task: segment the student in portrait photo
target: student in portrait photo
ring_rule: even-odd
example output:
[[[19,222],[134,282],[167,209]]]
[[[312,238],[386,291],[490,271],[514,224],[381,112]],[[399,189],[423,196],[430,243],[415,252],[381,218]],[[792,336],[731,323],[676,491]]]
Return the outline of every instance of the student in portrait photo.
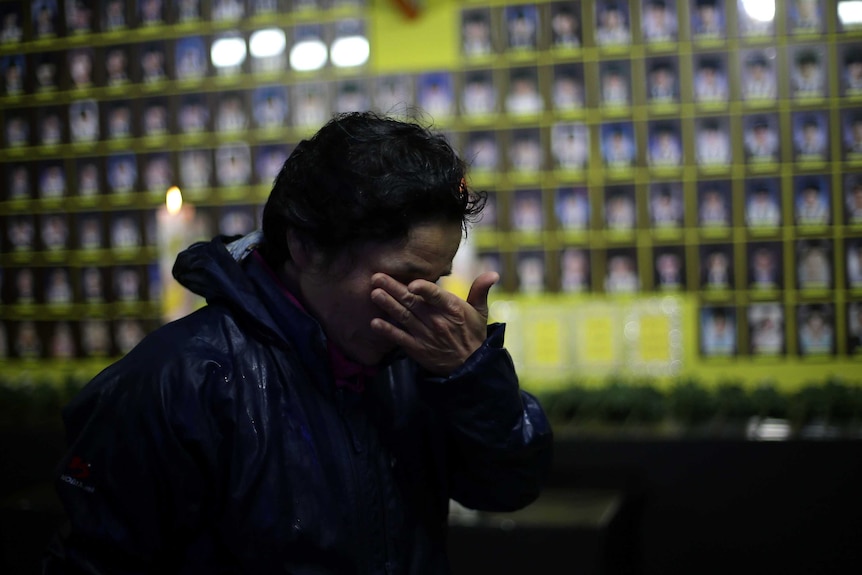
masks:
[[[800,290],[811,289],[821,290],[832,288],[832,253],[831,244],[825,240],[802,240],[797,243],[796,250],[796,259],[797,285]]]
[[[431,72],[419,75],[417,85],[417,100],[420,108],[433,118],[450,117],[454,112],[454,97],[451,73],[443,72]]]
[[[589,228],[590,216],[590,212],[589,195],[586,188],[580,187],[564,187],[558,189],[556,193],[555,204],[555,212],[560,228],[570,230],[583,230]]]
[[[115,300],[127,302],[140,301],[143,299],[142,286],[143,284],[141,271],[137,267],[127,266],[113,268],[113,295]]]
[[[827,159],[828,141],[828,124],[825,114],[818,112],[793,113],[794,135],[794,143],[797,160],[806,161],[818,161]]]
[[[20,268],[16,271],[10,270],[10,274],[14,273],[14,281],[11,302],[14,303],[26,305],[32,304],[37,302],[36,294],[41,292],[37,283],[37,279],[35,271],[31,268]]]
[[[465,73],[461,97],[461,108],[463,115],[474,116],[496,113],[497,95],[493,80],[493,71],[489,69],[472,70]],[[520,102],[512,102],[514,106]],[[535,97],[539,97],[537,91]]]
[[[103,319],[85,319],[80,322],[81,342],[81,349],[83,357],[104,357],[110,354],[112,345],[108,321]]]
[[[116,212],[111,214],[110,233],[110,241],[112,249],[130,249],[142,246],[142,238],[140,230],[140,220],[138,214],[131,212]]]
[[[268,186],[273,183],[284,162],[289,155],[290,149],[287,145],[281,144],[272,144],[257,147],[254,151],[255,173],[257,183],[264,184]]]
[[[779,158],[779,150],[780,140],[778,130],[778,118],[773,115],[757,115],[744,118],[744,143],[747,160],[757,162],[776,162]]]
[[[834,353],[834,312],[831,304],[804,304],[797,307],[798,340],[800,354],[804,356],[815,355],[829,355]]]
[[[703,355],[709,357],[728,357],[736,354],[736,313],[733,308],[721,307],[705,307],[700,310],[700,348]]]
[[[126,0],[102,0],[103,9],[102,10],[102,27],[104,31],[112,31],[124,29],[128,26],[127,9],[127,4]]]
[[[29,165],[21,163],[22,164],[6,164],[6,183],[4,200],[15,200],[28,199],[32,197],[31,176]]]
[[[61,118],[59,108],[41,108],[38,113],[38,144],[45,146],[53,146],[62,143],[64,135],[64,127],[65,123]]]
[[[636,152],[633,129],[632,123],[606,123],[601,125],[602,151],[603,157],[607,165],[611,167],[628,167],[632,165],[635,160]]]
[[[616,46],[629,45],[631,41],[631,34],[629,20],[628,3],[609,0],[603,0],[596,3],[596,43],[600,46]]]
[[[38,196],[43,199],[60,198],[66,195],[66,178],[65,169],[62,163],[52,161],[40,168],[37,175],[38,183]]]
[[[501,154],[500,145],[496,132],[490,131],[475,131],[468,134],[464,155],[466,161],[470,163],[471,169],[479,171],[487,171],[496,169],[499,166]]]
[[[844,186],[846,223],[853,225],[857,225],[862,224],[862,178],[858,175],[851,175],[846,178]]]
[[[333,113],[343,113],[367,110],[370,105],[370,97],[365,82],[361,79],[347,79],[335,82]]]
[[[66,0],[64,4],[65,8],[66,29],[68,34],[79,34],[92,32],[94,27],[94,7],[97,0]]]
[[[52,322],[49,329],[48,344],[48,357],[54,359],[70,359],[76,357],[77,353],[76,348],[76,342],[78,338],[75,334],[71,323],[67,321]]]
[[[60,22],[58,5],[56,0],[33,0],[31,3],[31,11],[32,33],[34,38],[39,39],[56,36],[59,31]]]
[[[235,186],[250,184],[251,170],[251,165],[250,150],[247,144],[238,142],[220,145],[216,150],[216,176],[218,184],[222,186]]]
[[[675,0],[642,0],[642,29],[644,40],[648,42],[671,42],[676,41],[678,24]]]
[[[176,21],[179,23],[198,22],[201,18],[201,0],[178,0],[174,3],[176,16]]]
[[[59,71],[64,68],[66,64],[59,53],[50,52],[38,54],[33,57],[33,65],[35,84],[35,88],[37,92],[49,92],[58,89],[60,81],[59,76]]]
[[[579,48],[581,46],[580,11],[581,7],[580,2],[552,2],[551,7],[550,25],[551,27],[551,45],[556,48],[563,49]]]
[[[167,134],[169,129],[169,114],[167,99],[157,98],[147,100],[142,103],[143,110],[142,119],[142,132],[144,136],[161,136]]]
[[[781,224],[781,207],[777,181],[772,179],[756,179],[748,182],[746,186],[745,222],[748,227],[755,228],[775,228]]]
[[[615,230],[630,230],[634,228],[636,224],[636,207],[634,190],[629,187],[622,186],[620,187],[610,187],[605,190],[605,222],[608,229]]]
[[[69,106],[69,121],[71,138],[72,142],[92,142],[98,140],[99,136],[99,113],[97,101],[92,99],[73,101]]]
[[[219,95],[216,102],[216,107],[215,128],[217,132],[237,132],[245,129],[248,125],[248,120],[244,95],[242,92],[228,92]]]
[[[631,92],[630,83],[630,70],[627,63],[620,61],[607,61],[600,64],[601,99],[603,104],[607,106],[626,106],[630,105]]]
[[[175,64],[174,66],[176,78],[180,80],[185,80],[198,79],[206,76],[207,72],[208,60],[205,40],[199,36],[187,36],[177,40],[175,46]]]
[[[560,122],[553,125],[551,135],[551,151],[554,158],[556,167],[564,169],[575,169],[580,170],[585,168],[589,157],[589,131],[587,126],[580,122]]]
[[[691,22],[692,36],[696,39],[712,39],[723,38],[725,35],[725,12],[723,0],[690,0],[691,4]]]
[[[0,44],[10,44],[20,42],[23,36],[22,24],[23,20],[22,16],[23,4],[15,2],[16,3],[6,3],[0,4]]]
[[[232,206],[230,207],[225,207],[221,212],[218,222],[218,233],[229,236],[244,235],[253,231],[255,227],[254,209],[250,206]]]
[[[107,86],[120,86],[130,82],[129,56],[129,47],[120,45],[118,46],[111,46],[105,49],[105,78]]]
[[[67,57],[67,63],[72,87],[76,89],[85,89],[93,86],[94,80],[94,53],[92,48],[78,48],[69,51]]]
[[[696,123],[695,150],[697,163],[702,166],[725,166],[731,163],[731,148],[726,119],[722,118],[704,118]]]
[[[858,355],[862,352],[862,302],[852,302],[847,306],[848,330],[848,353]]]
[[[650,102],[655,103],[666,103],[675,102],[679,99],[677,66],[675,59],[667,58],[653,59],[648,65],[647,78],[647,96]]]
[[[583,71],[581,65],[556,65],[553,69],[552,94],[553,106],[555,110],[562,111],[568,111],[582,109],[584,105]]]
[[[180,97],[178,107],[177,120],[179,131],[184,134],[194,134],[209,131],[210,111],[209,106],[206,99],[206,95],[200,94],[187,94]]]
[[[287,91],[283,86],[262,86],[255,89],[252,95],[252,105],[255,125],[259,128],[270,129],[282,128],[286,126],[288,118]]]
[[[754,243],[747,246],[749,285],[751,289],[767,290],[774,289],[780,289],[782,286],[781,243]]]
[[[788,3],[788,9],[789,29],[794,32],[798,33],[817,32],[822,31],[823,27],[823,17],[822,8],[820,0],[790,0]]]
[[[844,95],[857,95],[862,93],[862,45],[856,44],[850,44],[843,48],[843,68],[841,72],[841,78]]]
[[[24,92],[24,80],[26,76],[26,60],[24,56],[12,54],[4,56],[0,59],[0,74],[2,74],[2,94],[9,96],[15,96]]]
[[[862,288],[862,240],[856,239],[846,241],[846,261],[847,283],[848,287],[855,290]]]
[[[810,225],[827,225],[830,221],[830,212],[831,208],[829,188],[825,177],[797,177],[795,183],[795,213],[796,223],[801,226]]]
[[[210,187],[213,172],[212,161],[211,150],[196,149],[181,152],[179,163],[180,179],[184,189],[195,190],[201,190]]]
[[[759,355],[766,356],[784,354],[785,347],[784,328],[784,309],[779,303],[767,302],[769,303],[754,303],[748,307],[748,322],[750,351],[752,355]]]
[[[164,43],[159,42],[145,43],[140,49],[138,56],[140,59],[140,77],[142,82],[147,83],[153,83],[160,82],[166,79],[166,55]]]
[[[544,157],[540,137],[540,133],[538,128],[525,128],[513,130],[509,141],[509,160],[511,169],[517,172],[534,172],[542,169],[544,164]]]
[[[799,48],[792,54],[791,85],[794,96],[798,97],[825,97],[827,76],[825,64],[826,56],[822,48],[818,47],[803,46]]]
[[[727,290],[733,286],[734,271],[733,246],[725,244],[705,244],[700,247],[700,257],[701,267],[700,271],[702,288],[712,290]]]
[[[101,214],[96,213],[77,214],[77,247],[82,250],[89,250],[100,249],[104,247],[104,233]]]
[[[5,143],[7,147],[17,147],[29,145],[30,135],[30,127],[28,119],[23,113],[11,113],[6,116],[4,129]]]
[[[515,230],[522,231],[540,231],[544,226],[544,214],[541,191],[537,189],[532,189],[528,190],[516,190],[513,198],[511,214],[511,221]]]
[[[624,293],[634,293],[640,290],[640,281],[638,273],[636,253],[634,249],[625,248],[608,250],[607,255],[607,269],[604,284],[605,292],[613,294]]]
[[[165,13],[165,3],[161,0],[137,0],[138,8],[138,15],[139,21],[142,26],[150,26],[164,24],[166,20]]]
[[[504,8],[504,14],[507,36],[508,48],[516,50],[531,50],[536,49],[537,45],[538,21],[538,12],[536,6],[525,4],[524,5],[508,6]]]
[[[777,81],[774,60],[765,50],[753,50],[741,53],[742,61],[742,95],[744,100],[774,100],[777,96]]]
[[[847,155],[847,159],[856,160],[862,158],[862,111],[858,110],[845,110],[842,116],[842,128],[845,150]]]
[[[9,245],[12,251],[26,251],[33,250],[35,246],[36,231],[34,219],[32,215],[20,215],[16,216],[11,216],[4,221],[4,226],[9,226],[6,233]]]
[[[515,115],[534,114],[540,112],[545,106],[538,85],[537,69],[531,68],[517,68],[510,70],[508,90],[505,99],[507,113]]]
[[[67,304],[72,302],[73,298],[73,290],[69,270],[63,267],[55,267],[45,270],[44,289],[44,301],[49,304]]]
[[[678,167],[682,162],[682,144],[678,125],[667,122],[654,122],[649,125],[648,148],[648,153],[650,164],[657,167]]]
[[[378,76],[374,81],[375,85],[373,100],[375,110],[384,114],[403,116],[414,106],[414,92],[412,80],[412,76],[399,74],[393,75]]]
[[[44,348],[41,335],[35,321],[29,320],[23,320],[18,323],[15,335],[13,347],[16,357],[23,359],[34,359],[42,357]]]
[[[662,290],[677,290],[683,288],[685,283],[685,277],[684,256],[683,249],[679,247],[662,247],[656,249],[654,257],[655,287]]]
[[[211,8],[211,19],[216,22],[223,21],[234,21],[243,18],[245,14],[245,8],[243,0],[213,0]]]
[[[462,36],[462,52],[467,56],[478,56],[490,54],[492,51],[491,17],[489,8],[477,8],[462,11],[461,16],[462,24],[461,28]]]
[[[82,300],[86,303],[100,303],[106,301],[105,278],[105,274],[102,268],[89,266],[82,269],[80,273],[80,291],[82,296]]]
[[[476,223],[476,227],[486,230],[495,230],[500,224],[503,218],[497,217],[500,212],[500,201],[497,193],[489,190],[486,202],[486,206]]]
[[[126,101],[113,101],[108,103],[106,113],[107,115],[106,122],[108,137],[112,139],[119,139],[131,137],[133,134],[132,126],[133,116],[131,103]]]
[[[698,221],[701,226],[714,228],[730,226],[732,209],[729,190],[726,182],[707,181],[698,183]]]
[[[589,250],[576,247],[567,247],[560,251],[560,288],[563,293],[577,293],[589,291],[591,283],[590,264],[590,259]]]
[[[122,194],[132,192],[137,184],[137,168],[135,155],[132,153],[121,153],[107,157],[107,179],[109,190],[115,194]]]
[[[172,170],[170,162],[170,154],[165,152],[160,152],[142,157],[142,177],[145,191],[155,192],[157,191],[166,192],[174,183]]]
[[[544,253],[539,251],[518,252],[515,264],[518,289],[521,293],[531,294],[540,293],[546,290],[546,270]]]
[[[60,214],[53,213],[42,215],[40,219],[40,238],[43,249],[50,251],[69,249],[70,235],[69,226],[66,218],[66,214]]]
[[[649,206],[650,218],[653,226],[663,228],[682,226],[684,213],[683,206],[683,196],[681,188],[678,184],[663,183],[655,183],[650,185],[650,202]]]
[[[147,333],[145,330],[141,320],[132,318],[123,318],[121,319],[113,320],[113,339],[120,355],[124,355],[131,351],[144,337]]]

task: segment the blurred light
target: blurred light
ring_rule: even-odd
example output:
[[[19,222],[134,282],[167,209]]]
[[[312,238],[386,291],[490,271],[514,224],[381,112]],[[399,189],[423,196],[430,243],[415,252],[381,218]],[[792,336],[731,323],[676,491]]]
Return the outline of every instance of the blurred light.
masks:
[[[308,71],[317,70],[323,67],[327,60],[327,47],[320,39],[311,39],[298,42],[292,48],[290,52],[290,64],[293,69],[299,71]]]
[[[331,48],[331,57],[333,64],[338,67],[350,67],[363,65],[367,62],[370,53],[369,42],[364,36],[357,35],[338,38],[334,41]]]
[[[251,35],[249,41],[249,50],[252,57],[259,58],[263,58],[276,56],[284,52],[286,45],[286,38],[285,34],[281,29],[274,28],[255,31]]]
[[[246,44],[243,38],[239,37],[229,37],[215,40],[212,45],[211,50],[211,59],[214,66],[218,68],[225,68],[238,66],[244,62],[247,53]]]
[[[746,431],[747,439],[752,440],[780,441],[788,439],[791,433],[791,428],[787,420],[775,418],[764,418],[754,417],[749,420]]]
[[[839,1],[837,7],[838,17],[842,25],[849,26],[862,24],[862,1],[856,0],[848,0],[846,1]]]
[[[169,214],[174,215],[180,212],[183,202],[181,191],[177,186],[173,186],[166,192],[166,207]]]
[[[748,16],[754,20],[762,22],[773,22],[775,15],[775,4],[774,0],[743,0],[743,7]]]

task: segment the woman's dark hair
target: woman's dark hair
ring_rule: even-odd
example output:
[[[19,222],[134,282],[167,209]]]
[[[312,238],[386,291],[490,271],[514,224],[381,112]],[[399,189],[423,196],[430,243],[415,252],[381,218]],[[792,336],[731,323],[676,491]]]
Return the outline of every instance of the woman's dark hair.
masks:
[[[448,222],[459,224],[466,234],[467,226],[483,209],[486,195],[468,190],[465,179],[466,165],[443,137],[416,123],[402,121],[368,112],[338,114],[309,139],[300,142],[281,168],[263,212],[264,255],[271,265],[279,266],[288,259],[287,232],[291,230],[323,252],[330,261],[345,248],[367,241],[387,241],[405,238],[412,227],[419,223]]]

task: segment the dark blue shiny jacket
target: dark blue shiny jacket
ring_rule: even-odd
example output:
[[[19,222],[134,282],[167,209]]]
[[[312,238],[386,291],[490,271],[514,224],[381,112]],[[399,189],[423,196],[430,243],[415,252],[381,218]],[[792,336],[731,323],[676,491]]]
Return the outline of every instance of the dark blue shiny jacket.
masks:
[[[510,357],[503,347],[503,325],[490,326],[488,339],[459,371],[444,379],[428,377],[408,358],[393,360],[361,394],[334,386],[324,336],[317,322],[289,303],[262,262],[249,255],[256,235],[228,244],[222,239],[194,245],[179,256],[173,273],[184,285],[206,297],[209,305],[150,334],[128,355],[96,376],[63,412],[70,449],[58,469],[56,484],[72,528],[50,547],[44,573],[130,574],[141,573],[440,574],[449,571],[445,552],[449,498],[475,510],[518,510],[536,498],[550,461],[552,439],[549,425],[538,402],[520,389]]]

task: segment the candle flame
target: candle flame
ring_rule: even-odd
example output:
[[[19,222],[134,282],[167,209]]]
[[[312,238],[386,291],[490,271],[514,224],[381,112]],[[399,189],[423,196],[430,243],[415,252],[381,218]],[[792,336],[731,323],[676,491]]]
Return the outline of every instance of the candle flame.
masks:
[[[178,214],[181,210],[183,201],[180,189],[176,186],[172,186],[166,193],[166,205],[168,213],[172,215]]]

